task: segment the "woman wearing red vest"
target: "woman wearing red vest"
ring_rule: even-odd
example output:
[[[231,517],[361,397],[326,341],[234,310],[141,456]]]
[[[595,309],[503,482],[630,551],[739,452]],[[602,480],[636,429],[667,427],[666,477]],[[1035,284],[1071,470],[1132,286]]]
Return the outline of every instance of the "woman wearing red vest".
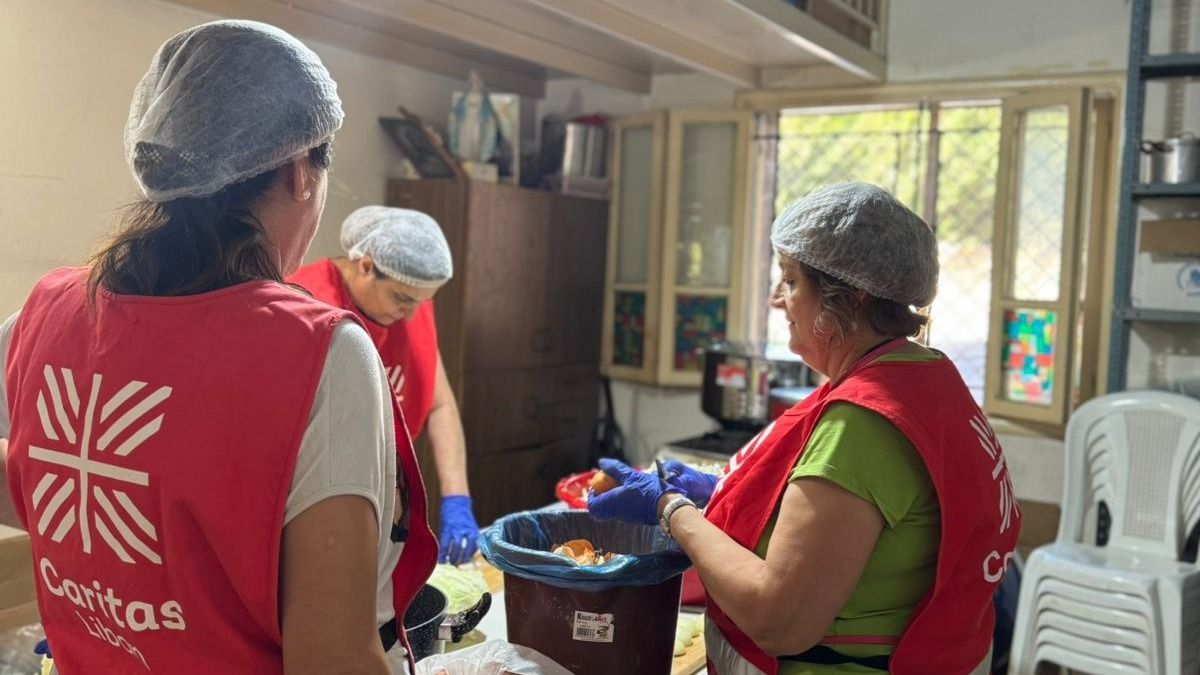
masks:
[[[689,554],[706,589],[708,609],[706,636],[710,673],[729,675],[893,672],[901,675],[987,673],[993,624],[992,595],[1014,550],[1020,521],[1003,455],[986,420],[947,357],[910,340],[926,321],[911,308],[928,305],[936,294],[937,244],[930,227],[886,192],[865,184],[842,184],[814,192],[786,209],[773,225],[772,240],[783,272],[770,304],[787,315],[791,349],[830,380],[767,428],[732,458],[719,480],[672,463],[665,481],[606,460],[601,465],[623,485],[589,500],[594,515],[661,525]]]
[[[418,437],[428,421],[428,432],[442,495],[440,512],[441,528],[439,560],[455,564],[469,561],[475,552],[479,529],[472,512],[467,481],[465,439],[459,411],[439,353],[432,297],[452,277],[453,269],[449,246],[437,222],[419,211],[368,205],[353,212],[343,223],[340,240],[347,257],[321,260],[298,269],[288,280],[309,290],[318,299],[355,314],[366,328],[381,357],[393,391],[404,413],[412,439]]]
[[[412,666],[401,644],[385,655],[378,626],[404,610],[435,564],[436,543],[425,521],[423,487],[411,446],[369,337],[352,314],[327,306],[283,282],[308,250],[324,207],[332,138],[344,118],[335,85],[317,55],[279,28],[253,22],[220,21],[185,30],[162,45],[135,92],[125,133],[126,156],[143,198],[122,212],[116,232],[85,267],[54,270],[38,282],[20,312],[0,326],[0,360],[5,376],[0,393],[0,436],[8,436],[7,476],[18,516],[30,533],[41,618],[59,673],[296,674],[347,672],[382,675]]]

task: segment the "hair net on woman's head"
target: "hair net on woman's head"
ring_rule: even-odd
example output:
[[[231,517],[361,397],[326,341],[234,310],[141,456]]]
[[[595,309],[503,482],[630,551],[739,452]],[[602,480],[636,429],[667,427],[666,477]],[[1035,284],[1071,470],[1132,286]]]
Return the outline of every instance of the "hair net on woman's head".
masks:
[[[335,84],[317,55],[288,33],[264,23],[227,20],[199,25],[173,36],[158,49],[149,69],[136,87],[125,131],[125,155],[142,192],[151,201],[161,202],[183,197],[200,197],[214,194],[225,187],[282,165],[291,157],[321,143],[339,128],[344,117]]]
[[[773,224],[771,241],[777,251],[878,297],[913,306],[927,306],[935,297],[938,277],[937,245],[931,227],[884,189],[864,183],[843,183],[819,189],[788,206]]]
[[[340,239],[342,246],[352,260],[368,256],[383,274],[402,283],[419,287],[439,287],[452,277],[453,269],[449,246],[437,222],[428,215],[414,210],[377,206],[368,206],[357,209],[343,223]]]

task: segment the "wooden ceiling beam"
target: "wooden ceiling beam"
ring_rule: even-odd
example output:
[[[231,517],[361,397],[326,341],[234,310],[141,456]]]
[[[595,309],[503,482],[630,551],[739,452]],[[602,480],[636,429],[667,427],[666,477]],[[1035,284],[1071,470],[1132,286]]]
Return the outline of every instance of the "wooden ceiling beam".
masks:
[[[309,39],[352,51],[403,64],[461,80],[474,68],[493,89],[535,98],[545,97],[545,78],[495,66],[401,38],[294,5],[287,5],[271,0],[171,0],[176,3],[228,17],[261,21],[275,25],[303,39]]]
[[[817,20],[805,12],[777,0],[729,0],[760,21],[761,25],[774,31],[797,46],[846,71],[869,82],[882,83],[886,78],[887,63],[884,57],[853,41]]]
[[[650,92],[651,73],[601,59],[571,47],[558,44],[533,33],[512,28],[496,20],[492,20],[461,10],[454,6],[429,0],[340,0],[344,4],[445,35],[451,38],[593,81],[633,92],[646,94]]]
[[[600,0],[526,0],[531,3],[569,19],[630,43],[693,69],[708,73],[743,88],[756,88],[760,85],[758,69],[753,65],[729,56],[680,34]]]

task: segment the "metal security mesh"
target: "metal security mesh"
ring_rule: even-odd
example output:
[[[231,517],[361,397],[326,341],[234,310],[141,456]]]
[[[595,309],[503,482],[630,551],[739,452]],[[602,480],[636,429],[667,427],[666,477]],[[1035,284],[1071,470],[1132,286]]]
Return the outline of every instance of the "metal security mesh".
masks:
[[[1000,131],[1000,108],[996,106],[973,106],[939,110],[938,170],[934,224],[939,244],[940,279],[938,293],[930,312],[930,344],[946,353],[956,365],[977,401],[982,401],[986,368],[992,269],[993,220]]]
[[[923,162],[928,143],[924,111],[914,109],[824,113],[786,111],[780,117],[777,172],[776,212],[780,213],[789,204],[819,187],[834,183],[857,181],[873,183],[890,191],[911,208],[920,211]]]
[[[1066,107],[1061,106],[1031,111],[1024,116],[1021,138],[1022,151],[1018,186],[1019,198],[1016,222],[1016,253],[1012,297],[1023,300],[1056,301],[1059,295],[1065,202],[1065,188],[1069,131]]]
[[[982,401],[991,288],[993,212],[999,145],[1000,107],[991,103],[934,108],[803,112],[790,110],[780,117],[777,172],[776,212],[816,188],[835,182],[864,181],[886,188],[935,227],[938,234],[941,270],[937,297],[930,309],[929,344],[949,354],[978,401]],[[785,350],[788,337],[786,321],[779,312],[771,312],[768,321],[768,340],[776,350]]]

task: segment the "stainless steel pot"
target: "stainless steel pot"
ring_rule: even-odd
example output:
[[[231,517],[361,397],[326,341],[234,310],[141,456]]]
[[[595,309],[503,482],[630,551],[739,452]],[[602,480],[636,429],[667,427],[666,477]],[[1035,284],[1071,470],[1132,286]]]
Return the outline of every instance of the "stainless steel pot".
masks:
[[[1143,141],[1141,145],[1142,156],[1141,177],[1143,182],[1152,183],[1187,183],[1200,181],[1200,140],[1190,133],[1186,133],[1181,136],[1160,141]]]
[[[566,124],[565,131],[561,173],[565,176],[604,177],[606,169],[607,133],[605,127],[571,122]]]
[[[542,123],[542,143],[539,165],[542,174],[576,177],[603,177],[606,171],[607,131],[603,126],[566,121],[549,115]]]
[[[1140,145],[1141,154],[1140,173],[1140,180],[1144,183],[1161,183],[1165,169],[1166,155],[1166,145],[1159,141],[1143,140]]]

